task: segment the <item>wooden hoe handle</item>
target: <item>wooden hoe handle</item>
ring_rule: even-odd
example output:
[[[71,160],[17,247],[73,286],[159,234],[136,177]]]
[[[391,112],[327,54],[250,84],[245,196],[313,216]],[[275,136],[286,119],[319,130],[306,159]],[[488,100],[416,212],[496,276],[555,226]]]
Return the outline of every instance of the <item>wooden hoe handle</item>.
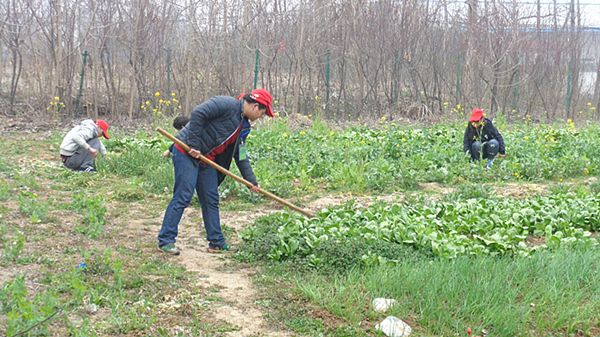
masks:
[[[212,167],[223,174],[230,177],[240,183],[241,183],[249,188],[254,188],[260,193],[271,199],[300,213],[308,217],[314,217],[314,214],[295,205],[288,201],[260,188],[255,186],[250,182],[232,173],[206,157],[200,154],[200,161]],[[161,128],[157,128],[157,131],[172,141],[177,144],[187,152],[190,152],[190,147],[186,144],[169,133]]]

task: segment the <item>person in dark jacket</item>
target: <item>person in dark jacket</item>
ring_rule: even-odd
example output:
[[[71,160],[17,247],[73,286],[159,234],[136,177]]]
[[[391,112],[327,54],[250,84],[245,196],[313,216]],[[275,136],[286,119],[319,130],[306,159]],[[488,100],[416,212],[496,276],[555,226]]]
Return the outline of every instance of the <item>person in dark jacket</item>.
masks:
[[[486,167],[488,170],[492,166],[494,159],[497,155],[500,157],[505,157],[505,146],[503,138],[499,131],[494,126],[491,120],[485,117],[484,111],[479,108],[473,108],[464,136],[464,152],[470,155],[472,161],[480,160],[483,151],[483,158],[487,160]]]
[[[172,154],[175,174],[175,181],[173,197],[166,210],[158,237],[158,247],[163,252],[177,256],[180,252],[175,243],[178,232],[178,225],[184,210],[189,204],[195,190],[198,195],[208,242],[208,252],[216,253],[225,251],[229,248],[222,233],[220,221],[218,186],[226,177],[213,168],[198,161],[201,154],[228,170],[234,158],[243,177],[255,186],[252,190],[256,191],[258,184],[249,162],[245,145],[245,140],[250,131],[250,123],[266,115],[273,118],[271,93],[263,89],[256,89],[239,100],[228,96],[214,96],[192,110],[190,122],[175,136],[190,147],[190,151],[186,152],[176,144]]]

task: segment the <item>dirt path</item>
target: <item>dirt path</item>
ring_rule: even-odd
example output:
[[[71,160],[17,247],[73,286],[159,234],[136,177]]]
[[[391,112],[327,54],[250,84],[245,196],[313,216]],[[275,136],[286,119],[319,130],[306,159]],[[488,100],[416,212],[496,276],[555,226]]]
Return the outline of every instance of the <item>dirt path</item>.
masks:
[[[183,251],[177,260],[188,270],[198,274],[197,285],[205,289],[214,289],[219,291],[215,294],[223,300],[218,301],[212,309],[215,320],[223,321],[237,328],[238,330],[225,333],[226,336],[291,336],[291,334],[281,331],[266,321],[261,311],[255,303],[259,298],[257,290],[251,279],[258,270],[236,263],[229,263],[230,254],[211,254],[206,251],[207,244],[204,238],[204,231],[199,231],[202,224],[195,221],[194,213],[199,213],[199,209],[188,209],[181,224],[179,245]],[[259,216],[266,213],[262,211],[258,212],[221,212],[222,224],[228,224],[238,230],[250,224]],[[236,234],[229,239],[234,245],[239,242]]]
[[[181,250],[181,254],[172,258],[191,272],[197,275],[195,284],[219,299],[211,303],[210,314],[216,322],[225,322],[231,331],[223,332],[223,336],[241,337],[254,336],[291,336],[296,335],[282,330],[274,324],[268,323],[261,310],[256,303],[260,298],[257,288],[252,284],[252,278],[259,270],[231,260],[231,253],[219,254],[211,254],[206,251],[207,243],[198,207],[191,207],[186,209],[180,224],[177,244]],[[262,209],[257,211],[227,212],[221,212],[222,223],[238,231],[253,223],[257,217],[277,210],[266,210]],[[162,213],[153,218],[140,218],[128,224],[128,229],[133,233],[137,232],[144,235],[154,237],[160,228]],[[240,242],[235,232],[226,238],[235,246]]]

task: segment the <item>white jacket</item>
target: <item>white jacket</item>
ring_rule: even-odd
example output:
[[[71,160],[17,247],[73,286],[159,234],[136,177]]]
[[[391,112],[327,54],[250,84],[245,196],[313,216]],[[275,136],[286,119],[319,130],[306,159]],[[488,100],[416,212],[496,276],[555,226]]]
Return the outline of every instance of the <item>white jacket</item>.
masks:
[[[64,138],[60,147],[60,154],[66,156],[70,156],[74,155],[78,148],[81,147],[87,151],[91,146],[86,142],[101,135],[101,131],[92,119],[86,119],[69,131]],[[104,156],[106,153],[106,148],[100,141],[100,151]]]

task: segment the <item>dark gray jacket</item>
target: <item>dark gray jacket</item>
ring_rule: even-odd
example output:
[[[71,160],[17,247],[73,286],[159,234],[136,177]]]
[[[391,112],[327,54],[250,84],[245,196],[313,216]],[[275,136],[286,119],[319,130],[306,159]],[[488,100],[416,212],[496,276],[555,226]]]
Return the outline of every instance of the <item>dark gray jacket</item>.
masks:
[[[478,129],[473,127],[471,123],[468,123],[464,136],[464,142],[463,151],[469,151],[472,145],[475,141],[486,142],[492,139],[496,139],[499,143],[499,154],[505,154],[505,146],[503,138],[499,131],[495,127],[490,119],[484,118],[484,123],[482,127]]]
[[[242,126],[242,130],[235,142],[230,145],[220,154],[215,157],[214,161],[218,164],[226,169],[230,168],[231,162],[234,158],[243,178],[257,186],[257,181],[249,162],[248,157],[243,160],[239,160],[239,148],[240,144],[244,143],[246,137],[250,130],[250,124],[248,120],[242,116],[243,100],[238,100],[232,97],[226,96],[215,96],[196,107],[192,112],[189,123],[175,136],[192,148],[198,150],[205,155],[209,153],[221,145],[236,131],[238,127]],[[222,182],[225,176],[219,172],[219,184]]]

